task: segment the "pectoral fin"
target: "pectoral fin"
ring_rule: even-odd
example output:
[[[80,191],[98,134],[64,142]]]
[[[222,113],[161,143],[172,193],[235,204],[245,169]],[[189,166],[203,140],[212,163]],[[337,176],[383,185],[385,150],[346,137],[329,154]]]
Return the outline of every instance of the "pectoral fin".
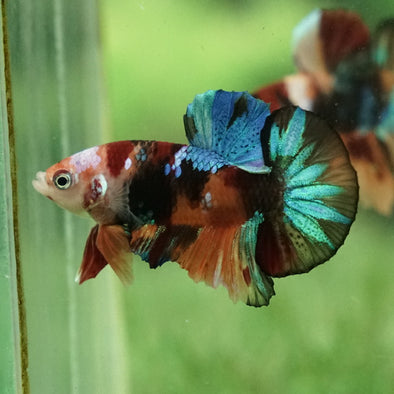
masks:
[[[99,229],[99,225],[95,225],[91,230],[86,243],[82,261],[81,265],[76,276],[75,281],[80,284],[89,279],[96,277],[99,272],[108,264],[105,258],[97,247],[96,242]]]
[[[75,280],[80,284],[89,279],[96,277],[99,272],[108,264],[109,264],[121,280],[125,283],[129,283],[132,276],[130,262],[131,256],[128,236],[123,227],[118,225],[107,226],[103,225],[96,225],[91,231],[87,240],[82,262]]]
[[[131,256],[129,242],[129,236],[121,225],[100,225],[97,237],[96,245],[99,250],[107,262],[115,272],[122,282],[126,284],[131,282],[132,278],[131,265]]]

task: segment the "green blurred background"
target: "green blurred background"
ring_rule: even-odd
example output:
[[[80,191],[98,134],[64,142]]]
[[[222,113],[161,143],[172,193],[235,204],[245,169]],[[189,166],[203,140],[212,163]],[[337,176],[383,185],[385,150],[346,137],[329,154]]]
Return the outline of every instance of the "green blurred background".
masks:
[[[202,284],[196,284],[174,263],[153,271],[136,256],[133,261],[134,284],[124,288],[109,268],[80,287],[73,283],[91,223],[64,213],[32,190],[30,182],[37,170],[42,170],[61,158],[89,146],[118,139],[149,139],[185,142],[182,117],[187,105],[195,95],[209,89],[252,90],[294,71],[290,51],[291,30],[304,16],[317,6],[328,8],[341,6],[357,10],[372,29],[380,19],[394,15],[394,3],[387,0],[365,1],[325,1],[191,0],[187,1],[121,0],[35,2],[34,7],[19,0],[8,4],[10,30],[21,31],[21,39],[14,46],[14,70],[17,77],[13,84],[16,113],[17,148],[22,266],[24,278],[29,349],[29,370],[32,393],[227,393],[391,393],[394,386],[394,220],[361,209],[345,244],[331,261],[305,275],[275,280],[276,295],[268,308],[257,309],[232,303],[223,288],[214,290]]]

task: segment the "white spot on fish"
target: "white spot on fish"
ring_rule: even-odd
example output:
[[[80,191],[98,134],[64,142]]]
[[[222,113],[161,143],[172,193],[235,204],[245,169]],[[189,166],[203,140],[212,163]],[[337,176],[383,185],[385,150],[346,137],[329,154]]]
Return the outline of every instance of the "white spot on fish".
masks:
[[[99,165],[102,160],[100,156],[97,153],[99,147],[95,146],[97,147],[90,148],[77,153],[71,156],[70,163],[76,168],[76,173],[80,173],[84,171],[90,167],[95,168]]]
[[[132,160],[128,157],[125,161],[124,167],[127,171],[131,166],[132,164]]]
[[[207,192],[205,196],[205,200],[208,207],[211,207],[212,205],[212,197],[210,192]]]
[[[203,207],[203,208],[208,209],[212,208],[212,196],[210,192],[207,192],[203,198],[202,197],[201,203]]]
[[[108,185],[105,177],[103,176],[105,175],[100,174],[99,177],[102,189],[102,194],[100,195],[104,196],[106,193]]]
[[[171,172],[171,167],[169,163],[167,163],[164,168],[164,173],[166,176],[170,174],[169,173]]]

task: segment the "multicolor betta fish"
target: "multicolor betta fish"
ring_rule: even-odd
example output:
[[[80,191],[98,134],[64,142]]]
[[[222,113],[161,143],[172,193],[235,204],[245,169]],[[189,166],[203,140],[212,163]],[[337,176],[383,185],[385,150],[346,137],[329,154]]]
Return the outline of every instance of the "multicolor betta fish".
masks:
[[[344,60],[355,54],[366,51],[370,41],[370,34],[368,28],[356,12],[339,9],[335,10],[329,10],[315,9],[300,21],[293,30],[292,37],[292,56],[297,70],[296,74],[286,76],[280,80],[256,90],[254,96],[271,103],[271,111],[290,104],[301,106],[304,109],[312,111],[318,98],[332,92],[335,81],[335,74],[339,64]]]
[[[258,89],[253,96],[270,103],[273,110],[292,104],[313,112],[323,117],[338,131],[349,152],[351,161],[357,172],[360,186],[360,201],[364,207],[372,207],[381,214],[390,215],[394,207],[394,25],[394,21],[390,19],[381,24],[372,38],[368,28],[357,13],[345,10],[325,10],[317,9],[305,17],[293,30],[293,57],[298,73],[286,76],[281,80]]]
[[[87,213],[98,223],[90,232],[77,278],[79,283],[94,277],[108,264],[122,280],[127,282],[131,277],[129,260],[132,253],[137,254],[154,269],[168,261],[178,262],[196,282],[202,281],[213,287],[225,285],[233,302],[240,300],[255,306],[267,305],[274,292],[272,278],[306,272],[330,258],[343,243],[355,216],[358,197],[357,180],[346,150],[337,134],[323,121],[313,114],[294,107],[283,108],[270,114],[268,105],[245,92],[227,92],[219,90],[197,95],[188,108],[183,120],[190,145],[152,141],[120,141],[90,148],[63,160],[43,172],[38,172],[33,184],[36,190],[62,207],[78,214]]]
[[[379,121],[376,129],[376,133],[379,139],[387,149],[391,162],[391,167],[394,172],[394,18],[389,18],[380,22],[373,36],[372,47],[372,58],[379,71],[382,100],[384,104],[384,108],[379,115]]]

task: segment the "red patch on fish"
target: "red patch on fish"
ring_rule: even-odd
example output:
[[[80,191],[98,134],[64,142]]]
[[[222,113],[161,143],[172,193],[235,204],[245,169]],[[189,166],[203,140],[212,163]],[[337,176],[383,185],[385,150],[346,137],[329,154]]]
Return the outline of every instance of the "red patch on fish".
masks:
[[[275,276],[277,277],[289,275],[296,269],[293,264],[297,257],[297,254],[292,243],[289,238],[285,228],[269,221],[265,221],[259,226],[258,233],[258,243],[256,246],[256,261],[264,272],[271,276]]]
[[[105,183],[105,179],[104,177],[100,178],[100,176],[93,178],[91,182],[91,186],[89,190],[84,196],[84,203],[83,205],[85,209],[86,209],[93,204],[102,196],[105,191],[101,182],[103,179]]]
[[[100,180],[96,178],[95,177],[92,181],[91,192],[91,199],[94,201],[96,201],[98,197],[102,194],[102,186]]]
[[[324,58],[329,70],[334,70],[338,64],[344,57],[361,50],[367,47],[369,43],[369,29],[357,14],[346,10],[331,10],[327,11],[323,11],[320,26],[320,35],[322,43]]]
[[[250,272],[248,267],[244,268],[242,272],[243,276],[244,279],[247,286],[251,286],[250,285],[252,281],[251,280]]]
[[[279,81],[277,82],[259,89],[258,91],[253,94],[253,96],[262,100],[270,104],[270,111],[272,112],[276,110],[289,103],[288,94],[285,82],[283,81]]]
[[[108,143],[106,147],[107,159],[107,163],[109,171],[112,176],[117,177],[125,166],[125,162],[134,148],[134,144],[130,141],[120,141],[118,142]]]
[[[371,133],[371,132],[365,135],[361,135],[355,132],[351,133],[346,133],[342,134],[342,138],[352,158],[362,160],[370,164],[374,168],[377,179],[382,179],[385,175],[390,173],[390,166],[389,159],[386,155],[383,148],[375,134]]]
[[[150,160],[153,165],[155,165],[164,161],[168,160],[169,164],[173,164],[175,159],[174,158],[174,154],[185,145],[180,144],[176,144],[165,142],[160,142],[160,144],[153,144],[150,146],[151,152]]]

